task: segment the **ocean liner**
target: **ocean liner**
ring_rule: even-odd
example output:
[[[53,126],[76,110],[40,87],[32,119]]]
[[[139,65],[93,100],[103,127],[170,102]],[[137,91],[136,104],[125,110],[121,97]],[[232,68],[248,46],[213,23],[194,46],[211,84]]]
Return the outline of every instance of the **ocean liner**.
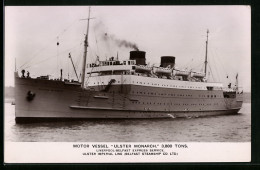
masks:
[[[238,90],[238,80],[235,87],[229,86],[225,88],[221,83],[209,82],[207,79],[207,64],[208,32],[207,30],[206,51],[204,72],[197,72],[178,69],[175,66],[175,56],[161,56],[161,63],[159,67],[146,65],[146,52],[142,51],[130,51],[130,56],[128,60],[119,61],[117,57],[112,57],[104,61],[99,61],[99,59],[94,63],[86,63],[88,48],[89,23],[90,17],[87,18],[88,24],[84,42],[84,51],[82,69],[81,81],[73,81],[62,78],[62,69],[60,79],[52,79],[48,76],[42,76],[34,78],[24,75],[26,71],[22,70],[22,74],[19,75],[17,70],[15,73],[15,118],[17,123],[47,120],[59,120],[63,119],[70,120],[79,119],[108,118],[157,118],[196,117],[214,115],[233,114],[237,114],[241,107],[243,102],[242,98],[243,92]]]

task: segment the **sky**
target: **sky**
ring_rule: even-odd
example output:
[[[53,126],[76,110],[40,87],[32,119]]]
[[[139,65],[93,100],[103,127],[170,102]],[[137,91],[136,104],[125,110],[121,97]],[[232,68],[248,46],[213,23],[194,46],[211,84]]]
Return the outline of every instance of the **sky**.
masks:
[[[159,65],[161,56],[176,56],[176,66],[179,68],[197,71],[202,71],[203,65],[205,58],[205,45],[207,28],[209,31],[208,54],[209,68],[211,81],[221,82],[225,85],[231,81],[234,85],[236,74],[238,73],[239,86],[245,91],[251,91],[251,10],[249,6],[92,6],[89,35],[89,45],[87,63],[95,62],[97,55],[101,60],[105,60],[112,56],[116,57],[118,52],[119,59],[124,60],[129,59],[129,52],[135,49],[131,47],[136,46],[140,50],[146,52],[146,60],[148,64],[157,66]],[[25,6],[21,7],[17,6],[7,6],[5,9],[5,31],[4,35],[5,41],[5,86],[14,86],[14,80],[15,60],[16,62],[16,68],[20,74],[22,69],[29,71],[31,76],[50,75],[54,78],[59,76],[61,67],[63,70],[64,77],[76,79],[71,62],[68,56],[70,52],[78,73],[81,73],[83,50],[83,43],[87,28],[87,19],[89,6]]]

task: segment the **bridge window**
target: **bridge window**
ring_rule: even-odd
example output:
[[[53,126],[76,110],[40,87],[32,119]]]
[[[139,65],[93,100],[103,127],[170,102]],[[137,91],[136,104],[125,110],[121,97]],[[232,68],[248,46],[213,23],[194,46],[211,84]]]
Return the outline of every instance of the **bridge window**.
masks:
[[[208,86],[206,87],[207,89],[208,90],[212,91],[213,89],[213,87],[212,86]]]

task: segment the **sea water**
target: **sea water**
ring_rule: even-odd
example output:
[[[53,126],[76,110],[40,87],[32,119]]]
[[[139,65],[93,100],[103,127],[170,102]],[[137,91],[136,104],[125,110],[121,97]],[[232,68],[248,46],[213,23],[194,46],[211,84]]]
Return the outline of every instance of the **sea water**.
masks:
[[[11,105],[11,103],[5,103],[4,134],[5,141],[14,142],[251,142],[251,103],[243,103],[242,109],[235,115],[228,115],[193,118],[181,118],[159,119],[125,119],[91,120],[77,121],[55,122],[50,122],[26,124],[15,124],[15,105]]]

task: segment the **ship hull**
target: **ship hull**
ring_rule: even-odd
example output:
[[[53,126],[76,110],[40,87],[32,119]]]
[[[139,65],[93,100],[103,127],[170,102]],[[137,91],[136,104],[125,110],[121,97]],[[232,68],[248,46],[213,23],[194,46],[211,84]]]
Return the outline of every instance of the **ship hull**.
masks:
[[[151,118],[168,118],[185,117],[187,118],[217,115],[232,114],[237,114],[241,106],[243,101],[236,98],[223,98],[223,92],[219,90],[209,92],[200,90],[171,89],[154,87],[150,87],[127,84],[122,85],[118,84],[113,85],[106,93],[103,86],[93,86],[92,89],[82,89],[79,84],[72,84],[61,81],[23,78],[16,76],[15,81],[15,98],[16,104],[15,108],[16,122],[18,123],[27,122],[59,120],[97,119],[121,119],[130,118],[134,119]],[[29,92],[35,95],[32,97],[28,96]],[[205,96],[209,96],[214,98],[205,98]]]

